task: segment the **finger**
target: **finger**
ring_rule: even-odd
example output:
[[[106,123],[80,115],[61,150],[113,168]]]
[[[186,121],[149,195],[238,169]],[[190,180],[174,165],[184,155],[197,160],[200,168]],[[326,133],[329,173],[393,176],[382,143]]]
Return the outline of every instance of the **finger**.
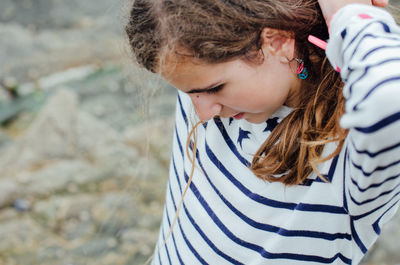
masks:
[[[386,7],[388,4],[389,0],[372,0],[372,4],[379,7]]]

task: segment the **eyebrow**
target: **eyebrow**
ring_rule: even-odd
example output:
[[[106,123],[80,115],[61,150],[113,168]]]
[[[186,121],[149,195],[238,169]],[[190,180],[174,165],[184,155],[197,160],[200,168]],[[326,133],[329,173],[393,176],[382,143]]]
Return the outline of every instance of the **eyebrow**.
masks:
[[[196,93],[200,93],[212,90],[223,83],[219,82],[214,84],[213,84],[204,88],[195,88],[188,91],[185,93],[191,94]]]

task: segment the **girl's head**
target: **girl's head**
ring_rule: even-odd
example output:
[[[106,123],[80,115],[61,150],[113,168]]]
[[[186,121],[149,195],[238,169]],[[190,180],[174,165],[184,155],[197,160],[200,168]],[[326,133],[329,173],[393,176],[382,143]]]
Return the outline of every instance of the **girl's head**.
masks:
[[[338,76],[325,61],[325,52],[306,41],[309,34],[328,39],[328,32],[316,0],[134,0],[130,20],[126,28],[131,47],[137,62],[148,70],[158,73],[180,90],[189,93],[199,117],[204,120],[212,118],[215,114],[225,117],[245,118],[251,122],[263,122],[281,106],[285,104],[295,109],[276,129],[256,155],[252,165],[253,170],[259,177],[276,181],[271,175],[291,172],[278,180],[290,184],[299,183],[312,171],[326,141],[334,139],[339,133],[337,122],[341,112],[340,93],[337,93],[340,81]],[[301,58],[310,75],[305,82],[297,78],[296,73],[297,62],[292,58]]]
[[[254,0],[201,0],[197,1],[177,0],[136,0],[131,11],[131,19],[126,28],[132,49],[138,63],[149,70],[160,74],[177,88],[185,92],[192,91],[198,88],[209,88],[213,85],[218,88],[223,88],[218,98],[202,93],[190,93],[199,118],[206,121],[216,115],[231,117],[244,112],[243,118],[256,123],[263,122],[283,104],[294,106],[300,104],[298,94],[301,81],[295,75],[297,61],[287,62],[297,56],[304,61],[311,75],[308,80],[315,83],[314,77],[320,77],[319,70],[324,54],[319,49],[306,41],[309,34],[326,37],[327,31],[320,12],[317,7],[317,0],[307,0],[264,1]],[[257,103],[265,105],[258,108]]]
[[[324,38],[328,37],[326,26],[317,5],[317,0],[165,0],[135,0],[131,12],[131,17],[126,29],[132,49],[138,63],[153,72],[160,71],[159,67],[166,55],[172,53],[181,54],[188,57],[197,58],[206,63],[219,63],[238,58],[256,61],[261,59],[260,54],[262,42],[261,32],[265,28],[279,29],[283,36],[294,38],[298,57],[306,59],[315,51],[314,47],[307,42],[307,37],[311,34]],[[318,55],[324,55],[321,51]]]

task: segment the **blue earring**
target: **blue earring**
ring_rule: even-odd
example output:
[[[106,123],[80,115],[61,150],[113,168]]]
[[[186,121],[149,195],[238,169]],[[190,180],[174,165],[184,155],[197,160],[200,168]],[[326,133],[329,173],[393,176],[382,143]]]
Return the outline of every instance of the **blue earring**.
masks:
[[[305,67],[304,66],[304,61],[300,59],[296,58],[294,58],[299,64],[298,69],[297,67],[296,73],[300,79],[304,79],[303,80],[307,78],[309,74],[308,73]]]

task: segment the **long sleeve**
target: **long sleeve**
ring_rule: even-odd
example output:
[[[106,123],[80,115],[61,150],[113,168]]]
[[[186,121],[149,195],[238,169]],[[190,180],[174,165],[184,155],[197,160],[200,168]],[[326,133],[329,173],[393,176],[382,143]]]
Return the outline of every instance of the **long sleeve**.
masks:
[[[381,226],[391,218],[398,208],[400,196],[400,60],[400,30],[391,16],[385,10],[364,5],[349,5],[338,12],[333,19],[330,30],[331,34],[327,49],[327,55],[334,68],[340,69],[342,78],[346,82],[343,91],[346,101],[346,112],[341,121],[341,126],[350,130],[345,145],[344,173],[344,202],[352,222],[352,233],[359,249],[365,253],[380,232]]]

